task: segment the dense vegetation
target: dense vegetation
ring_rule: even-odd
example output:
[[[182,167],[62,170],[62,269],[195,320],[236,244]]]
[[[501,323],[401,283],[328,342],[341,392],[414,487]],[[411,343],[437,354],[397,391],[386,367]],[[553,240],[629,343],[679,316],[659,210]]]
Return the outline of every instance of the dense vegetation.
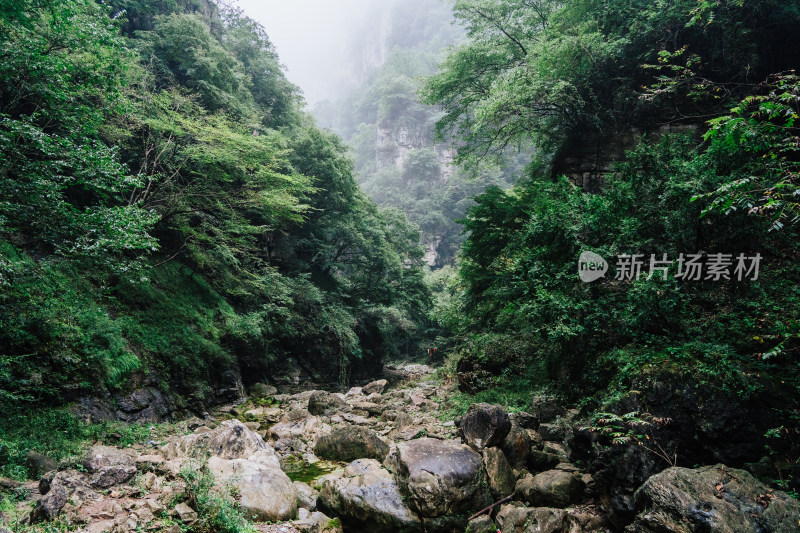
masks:
[[[800,20],[799,3],[750,0],[718,2],[646,2],[642,1],[512,2],[501,0],[457,0],[454,14],[467,27],[468,40],[450,53],[439,72],[427,80],[423,93],[428,102],[441,104],[444,114],[437,124],[439,135],[457,140],[460,161],[468,167],[508,149],[509,145],[535,143],[538,148],[525,176],[511,189],[491,188],[477,198],[464,221],[468,233],[445,321],[459,335],[458,355],[467,389],[480,390],[502,383],[528,397],[532,388],[546,388],[597,407],[608,391],[627,392],[648,372],[665,371],[715,384],[735,396],[772,395],[770,414],[776,409],[788,427],[797,427],[796,400],[800,385],[797,242],[798,80],[792,72],[800,52],[800,40],[792,29]],[[603,175],[601,189],[589,191],[562,175],[583,145],[630,137],[633,130],[639,141]],[[732,254],[731,278],[678,279],[680,254],[700,254],[706,264],[717,254]],[[588,249],[610,261],[610,271],[599,281],[584,284],[577,275],[578,257]],[[761,254],[759,279],[737,279],[734,270],[739,253],[749,257]],[[642,277],[622,277],[615,259],[625,254],[643,254]],[[661,261],[665,253],[672,262],[667,273],[648,278],[651,254]]]
[[[346,147],[334,134],[318,129],[302,109],[300,91],[287,81],[264,29],[238,11],[201,0],[174,1],[126,0],[115,2],[30,0],[3,4],[0,14],[0,277],[0,404],[6,416],[34,406],[56,405],[82,397],[122,393],[144,383],[175,394],[178,407],[199,409],[234,384],[239,373],[247,385],[281,372],[273,362],[301,364],[318,381],[346,384],[352,376],[379,368],[382,358],[413,348],[414,336],[431,302],[422,280],[418,231],[397,211],[378,209],[358,188]]]

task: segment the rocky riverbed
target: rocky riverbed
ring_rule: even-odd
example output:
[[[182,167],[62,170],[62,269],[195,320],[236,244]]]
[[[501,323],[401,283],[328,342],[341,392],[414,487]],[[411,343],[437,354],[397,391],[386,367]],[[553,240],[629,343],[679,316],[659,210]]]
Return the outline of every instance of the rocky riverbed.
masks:
[[[289,395],[267,386],[258,387],[246,402],[223,407],[205,417],[181,421],[173,436],[124,449],[100,445],[92,446],[80,461],[46,471],[40,479],[22,484],[0,479],[3,488],[22,495],[15,511],[1,518],[4,527],[14,531],[32,524],[54,523],[86,533],[144,531],[177,533],[200,528],[203,497],[236,503],[258,531],[290,533],[381,532],[514,532],[567,533],[613,531],[644,532],[744,531],[785,532],[800,530],[800,502],[761,483],[748,472],[717,464],[694,468],[666,467],[626,494],[575,450],[575,433],[583,430],[576,412],[545,398],[535,398],[529,412],[509,413],[499,405],[473,404],[459,420],[446,420],[439,406],[453,393],[453,386],[434,378],[430,367],[413,365],[393,371],[404,379],[390,385],[382,379],[340,394],[314,390]],[[617,498],[623,498],[631,511],[622,521],[612,512]]]

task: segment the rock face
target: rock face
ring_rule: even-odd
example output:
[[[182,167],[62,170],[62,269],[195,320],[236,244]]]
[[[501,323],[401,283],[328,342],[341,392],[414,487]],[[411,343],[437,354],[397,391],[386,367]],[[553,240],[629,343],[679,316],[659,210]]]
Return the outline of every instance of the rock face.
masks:
[[[451,441],[445,441],[429,438],[423,438],[397,444],[396,450],[391,454],[387,461],[399,482],[408,503],[422,517],[431,518],[460,514],[479,509],[490,499],[486,489],[486,476],[480,456],[467,446]]]
[[[341,411],[346,409],[347,403],[339,397],[325,391],[315,391],[308,397],[308,412],[313,415],[325,415]]]
[[[317,456],[333,460],[349,462],[363,458],[368,458],[383,461],[389,452],[389,447],[374,431],[362,427],[355,426],[337,428],[327,435],[320,437],[313,451]]]
[[[322,478],[318,504],[327,513],[341,518],[345,524],[357,531],[368,531],[378,533],[416,533],[422,531],[420,519],[405,504],[393,476],[374,459],[360,459],[349,464],[343,471],[334,473]]]
[[[505,409],[498,405],[480,403],[471,405],[461,421],[459,428],[466,444],[478,450],[494,446],[501,445],[511,428],[511,422]]]
[[[483,458],[492,494],[496,499],[500,499],[511,494],[515,488],[516,479],[510,465],[503,452],[498,448],[488,448],[483,451]]]
[[[566,507],[580,498],[583,488],[583,483],[577,475],[577,470],[573,471],[567,468],[557,468],[533,476],[529,474],[518,481],[516,485],[516,492],[518,497],[529,504],[536,507]]]
[[[630,532],[653,533],[665,531],[684,532],[704,531],[725,532],[780,532],[797,531],[800,526],[800,502],[779,491],[773,491],[745,471],[728,468],[721,464],[693,469],[672,467],[648,479],[635,493],[636,507],[642,510],[626,531]]]

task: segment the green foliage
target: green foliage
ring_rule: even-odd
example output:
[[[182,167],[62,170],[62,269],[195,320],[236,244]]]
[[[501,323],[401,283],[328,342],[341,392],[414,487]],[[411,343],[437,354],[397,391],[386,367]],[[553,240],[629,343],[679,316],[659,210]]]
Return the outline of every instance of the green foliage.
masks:
[[[455,18],[467,28],[468,40],[451,52],[439,72],[427,81],[423,92],[426,101],[442,105],[446,113],[436,122],[439,135],[459,139],[459,160],[471,165],[488,155],[501,153],[508,145],[528,142],[531,138],[544,153],[556,152],[565,142],[593,133],[607,134],[632,125],[651,126],[654,118],[682,120],[716,109],[745,88],[745,80],[792,68],[800,42],[792,28],[800,19],[797,3],[766,0],[739,2],[708,2],[700,5],[694,0],[655,3],[647,0],[590,0],[568,3],[552,0],[524,3],[507,0],[459,0],[454,3]],[[690,61],[676,74],[665,63],[684,54]],[[697,93],[698,84],[721,85],[722,91]],[[643,85],[656,85],[647,99],[639,98]],[[643,64],[663,66],[660,70],[642,69]]]
[[[153,215],[139,206],[124,202],[125,193],[140,183],[139,177],[130,174],[120,162],[117,148],[105,141],[103,133],[106,121],[124,104],[121,94],[133,61],[104,10],[92,1],[73,0],[66,2],[43,2],[22,19],[14,17],[14,12],[0,11],[0,103],[0,147],[4,155],[0,173],[0,233],[15,233],[30,244],[64,256],[78,256],[95,259],[106,269],[126,270],[119,253],[155,251],[157,243],[147,232],[154,222]]]
[[[431,301],[420,268],[419,236],[400,213],[380,210],[358,190],[347,149],[339,138],[315,127],[303,113],[298,89],[287,81],[265,29],[236,9],[193,0],[121,0],[102,5],[86,0],[15,2],[0,9],[0,280],[0,401],[12,406],[56,405],[88,395],[125,395],[148,375],[165,390],[212,401],[221,379],[241,373],[246,380],[261,381],[273,371],[274,363],[294,356],[318,367],[321,375],[346,386],[351,372],[379,368],[382,357],[412,348]]]
[[[773,220],[773,229],[780,229],[788,222],[793,224],[800,220],[800,190],[796,182],[800,166],[797,160],[799,135],[796,124],[800,111],[800,79],[794,75],[775,75],[759,91],[763,94],[755,94],[747,97],[727,115],[712,120],[705,138],[711,141],[709,152],[727,164],[729,180],[713,192],[698,195],[695,199],[712,198],[703,213],[715,211],[728,213],[741,209],[753,214],[765,215]]]
[[[219,487],[223,490],[215,490],[215,480],[208,468],[207,463],[191,462],[181,470],[180,476],[186,484],[186,493],[188,497],[187,504],[198,512],[198,523],[191,525],[191,531],[223,533],[252,533],[257,531],[224,487]]]
[[[175,430],[169,426],[155,427],[150,424],[128,424],[113,422],[89,424],[76,418],[69,410],[63,408],[55,409],[36,407],[23,412],[14,408],[13,404],[5,402],[0,411],[0,475],[24,481],[29,477],[25,459],[28,451],[36,451],[58,462],[74,467],[91,444],[96,441],[123,447],[135,444],[145,444],[151,440],[160,440],[159,436]]]
[[[464,223],[470,234],[464,247],[460,278],[453,294],[454,314],[470,318],[460,324],[461,344],[470,356],[481,360],[481,348],[472,341],[476,332],[517,339],[526,343],[514,358],[545,361],[552,378],[581,381],[589,389],[605,387],[612,378],[639,372],[655,354],[673,353],[673,361],[685,361],[678,371],[693,372],[724,381],[731,390],[749,396],[756,382],[741,373],[788,372],[787,378],[796,384],[796,346],[765,362],[763,357],[778,340],[761,341],[796,322],[793,303],[797,298],[795,265],[784,259],[780,251],[793,247],[793,236],[775,234],[765,239],[767,222],[740,212],[727,216],[710,214],[700,222],[701,206],[689,201],[701,191],[714,190],[725,178],[725,161],[696,148],[691,137],[665,136],[659,143],[639,145],[618,167],[616,174],[607,176],[602,194],[585,193],[564,178],[556,181],[532,180],[507,191],[492,188],[479,197]],[[763,255],[758,281],[684,282],[674,279],[674,264],[666,281],[657,278],[623,282],[614,280],[613,257],[624,253],[663,254],[674,260],[680,254],[700,251]],[[611,261],[612,267],[605,280],[589,284],[581,282],[576,274],[576,260],[583,250],[592,250]],[[603,355],[625,347],[618,358]],[[700,338],[707,344],[690,344]]]

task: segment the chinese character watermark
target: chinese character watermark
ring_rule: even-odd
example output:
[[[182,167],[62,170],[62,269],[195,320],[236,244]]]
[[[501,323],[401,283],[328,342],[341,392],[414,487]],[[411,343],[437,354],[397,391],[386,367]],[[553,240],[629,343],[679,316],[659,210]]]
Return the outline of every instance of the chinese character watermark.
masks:
[[[754,281],[758,279],[762,257],[760,253],[749,256],[743,253],[737,255],[724,253],[704,254],[681,254],[674,260],[670,259],[667,254],[650,254],[649,259],[643,254],[623,254],[616,257],[614,280],[631,281],[643,278],[649,281],[655,277],[665,281],[670,274],[670,267],[674,266],[674,278],[683,281],[711,281],[734,280],[738,281],[749,280]],[[609,269],[609,263],[602,257],[594,252],[584,251],[578,260],[578,270],[580,279],[585,282],[592,282],[604,277]]]

